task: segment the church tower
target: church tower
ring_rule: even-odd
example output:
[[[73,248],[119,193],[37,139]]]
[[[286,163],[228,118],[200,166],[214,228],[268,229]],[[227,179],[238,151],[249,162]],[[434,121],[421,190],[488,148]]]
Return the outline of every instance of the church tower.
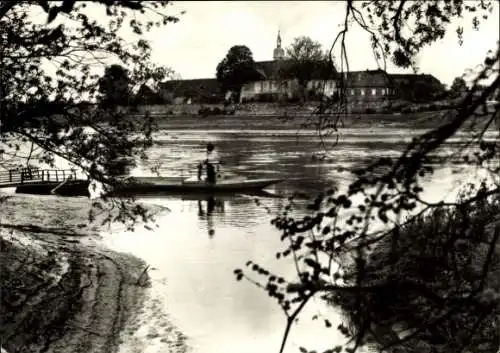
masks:
[[[277,45],[273,52],[273,59],[276,60],[282,60],[284,57],[285,52],[283,48],[281,46],[281,40],[280,31],[278,31],[277,40]]]

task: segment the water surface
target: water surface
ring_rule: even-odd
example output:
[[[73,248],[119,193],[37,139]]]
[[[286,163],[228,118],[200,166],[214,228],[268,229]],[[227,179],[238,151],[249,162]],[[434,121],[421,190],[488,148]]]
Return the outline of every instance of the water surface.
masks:
[[[147,260],[155,269],[151,274],[155,280],[167,282],[164,295],[166,308],[180,328],[188,337],[194,353],[278,352],[285,324],[285,317],[272,298],[249,282],[236,282],[233,269],[244,267],[246,260],[252,260],[289,279],[294,279],[295,267],[291,261],[276,260],[275,253],[283,248],[278,232],[269,221],[286,203],[286,197],[297,191],[313,196],[320,191],[333,186],[344,187],[353,177],[346,169],[365,165],[382,156],[397,156],[412,138],[423,131],[396,129],[361,130],[345,129],[340,136],[321,139],[312,132],[280,131],[266,131],[178,130],[174,132],[163,130],[156,133],[157,144],[149,151],[149,159],[132,171],[133,175],[155,175],[151,168],[165,176],[192,176],[197,162],[203,158],[206,141],[214,142],[221,158],[225,162],[224,173],[229,176],[236,174],[250,178],[283,178],[283,182],[266,190],[282,198],[271,198],[249,195],[240,195],[210,198],[202,197],[187,199],[165,196],[143,198],[144,202],[167,206],[172,211],[158,219],[158,228],[153,232],[122,233],[112,238],[113,246],[131,252]],[[340,322],[340,315],[320,302],[313,301],[306,308],[307,312],[292,332],[286,352],[297,352],[300,345],[319,351],[343,343],[344,340],[335,328]],[[462,182],[468,170],[460,161],[451,159],[449,163],[436,171],[435,175],[427,180],[424,196],[429,202],[453,197],[457,186]],[[441,151],[441,155],[453,155],[463,136],[458,135]],[[320,312],[333,322],[333,329],[325,329],[321,321],[312,321],[310,317]],[[297,213],[304,214],[306,201],[297,201]]]

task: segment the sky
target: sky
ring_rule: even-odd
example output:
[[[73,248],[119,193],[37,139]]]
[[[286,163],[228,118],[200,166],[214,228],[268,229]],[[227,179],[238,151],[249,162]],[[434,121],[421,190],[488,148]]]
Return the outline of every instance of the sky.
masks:
[[[154,61],[172,68],[183,79],[215,77],[216,66],[224,57],[232,45],[245,45],[250,48],[256,61],[272,60],[272,54],[275,47],[278,30],[280,30],[284,48],[289,45],[294,37],[305,35],[319,42],[326,48],[330,48],[345,14],[345,2],[339,1],[177,1],[168,8],[168,13],[174,15],[184,11],[179,22],[154,30],[145,37],[152,42]],[[466,68],[472,68],[481,63],[488,50],[496,48],[499,37],[499,11],[498,4],[495,0],[495,9],[488,19],[480,27],[478,31],[472,30],[471,16],[451,23],[450,28],[444,39],[423,50],[419,56],[417,64],[421,72],[432,74],[449,86],[454,78],[463,74]],[[368,34],[355,26],[348,33],[347,49],[349,57],[350,70],[361,70],[378,68],[371,50]],[[464,44],[459,46],[455,29],[460,22],[464,25]],[[412,71],[398,69],[389,64],[387,68],[387,72],[400,73]]]

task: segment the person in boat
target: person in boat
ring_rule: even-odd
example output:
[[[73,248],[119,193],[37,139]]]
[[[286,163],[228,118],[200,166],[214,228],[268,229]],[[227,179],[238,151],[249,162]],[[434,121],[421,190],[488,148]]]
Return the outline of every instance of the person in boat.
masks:
[[[214,184],[216,183],[217,175],[216,167],[218,170],[218,164],[219,166],[220,162],[217,152],[215,151],[215,147],[212,143],[208,143],[207,146],[207,157],[205,161],[204,162],[206,170],[207,182]]]

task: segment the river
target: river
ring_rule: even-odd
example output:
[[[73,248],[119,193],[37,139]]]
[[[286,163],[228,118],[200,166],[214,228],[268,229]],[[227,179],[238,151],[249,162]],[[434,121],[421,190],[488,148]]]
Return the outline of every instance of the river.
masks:
[[[193,353],[225,353],[278,352],[285,325],[285,317],[278,306],[265,292],[246,281],[236,282],[233,270],[244,266],[247,260],[252,260],[292,280],[296,269],[291,261],[276,260],[275,253],[283,247],[279,238],[280,234],[270,223],[271,218],[286,204],[286,199],[237,195],[209,201],[202,197],[192,200],[175,197],[150,197],[141,201],[167,206],[171,212],[158,218],[156,231],[119,232],[110,238],[111,247],[130,252],[146,260],[152,267],[151,275],[155,283],[163,283],[162,292],[165,307],[178,327],[186,334]],[[312,131],[252,131],[196,130],[158,131],[155,135],[156,144],[148,152],[149,159],[132,171],[132,175],[154,175],[151,168],[163,175],[175,175],[192,176],[197,162],[204,158],[206,141],[213,141],[224,164],[225,175],[237,174],[251,178],[273,177],[285,179],[281,183],[267,189],[271,193],[286,197],[297,191],[313,196],[319,191],[332,186],[343,187],[353,178],[345,169],[362,166],[382,156],[396,156],[412,138],[424,131],[388,128],[364,130],[344,129],[338,140],[333,136],[321,139]],[[298,347],[303,346],[320,351],[342,343],[344,339],[335,328],[341,321],[339,314],[318,301],[310,303],[298,324],[293,327],[285,352],[298,352]],[[429,201],[455,197],[456,189],[471,169],[451,158],[449,162],[426,181],[424,196]],[[333,322],[333,328],[325,329],[322,321],[310,319],[317,312]],[[441,155],[450,155],[463,136],[458,136],[442,151]],[[304,213],[304,203],[299,202],[296,212]]]
[[[187,342],[193,353],[278,353],[287,319],[276,302],[263,291],[247,281],[236,281],[233,271],[251,260],[288,279],[294,280],[295,266],[291,260],[276,260],[275,253],[283,248],[278,231],[270,224],[270,220],[287,204],[287,198],[296,192],[313,197],[320,191],[333,186],[343,189],[354,177],[347,170],[365,165],[383,156],[397,156],[412,138],[424,132],[423,130],[390,128],[342,129],[340,135],[320,138],[312,131],[278,130],[204,130],[192,128],[183,130],[160,130],[154,133],[155,145],[148,150],[148,160],[142,161],[130,174],[137,176],[153,175],[157,172],[164,176],[195,176],[197,162],[205,157],[205,146],[208,141],[214,142],[223,164],[223,176],[237,175],[249,178],[280,178],[284,181],[265,190],[277,196],[237,195],[217,198],[168,196],[140,198],[141,202],[163,206],[171,210],[157,217],[154,232],[139,228],[131,233],[119,228],[103,229],[103,234],[110,248],[131,253],[142,258],[149,264],[156,301],[140,312],[140,325],[149,327],[136,331],[133,341],[125,339],[120,352],[158,353],[168,351],[162,344],[162,330],[166,323],[157,320],[162,312],[168,313],[169,319],[188,337]],[[309,303],[299,321],[292,329],[287,345],[286,353],[297,352],[301,345],[319,351],[344,343],[344,339],[336,329],[341,320],[340,314],[318,300]],[[476,181],[482,176],[453,156],[465,133],[461,133],[442,149],[440,156],[451,156],[445,165],[439,166],[433,175],[426,179],[423,198],[429,201],[454,198],[458,187],[466,179]],[[294,209],[295,214],[305,214],[306,200],[298,199]],[[334,326],[326,330],[322,320],[311,320],[317,313],[330,320]]]

